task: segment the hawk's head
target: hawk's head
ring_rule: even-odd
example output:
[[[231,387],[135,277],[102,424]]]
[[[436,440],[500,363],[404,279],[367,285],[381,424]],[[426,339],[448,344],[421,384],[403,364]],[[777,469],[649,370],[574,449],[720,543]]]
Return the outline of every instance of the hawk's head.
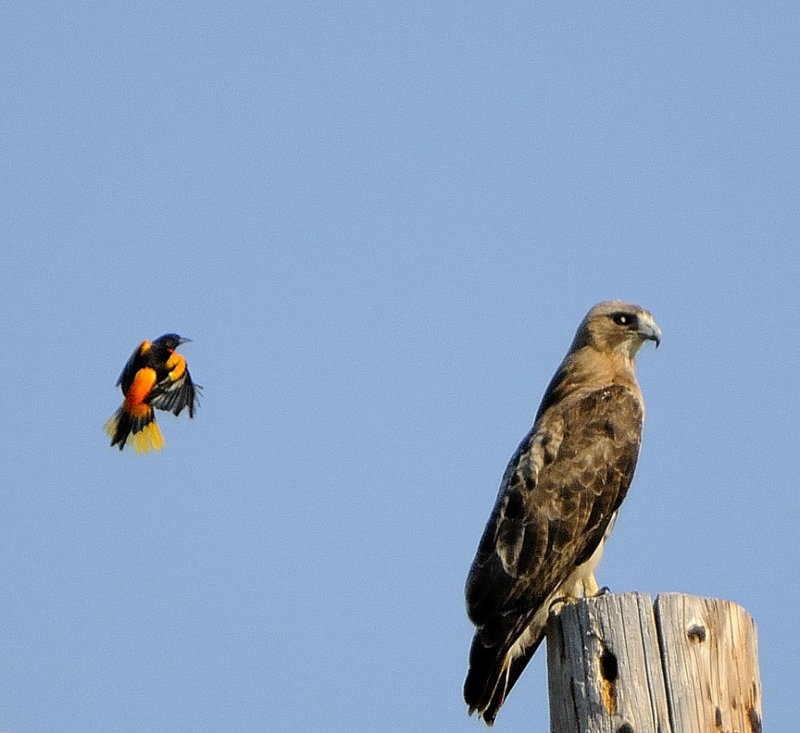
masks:
[[[650,312],[639,306],[618,300],[600,302],[590,310],[582,322],[577,331],[573,348],[588,346],[602,352],[621,352],[632,359],[646,340],[653,340],[658,347],[661,339],[661,330]]]

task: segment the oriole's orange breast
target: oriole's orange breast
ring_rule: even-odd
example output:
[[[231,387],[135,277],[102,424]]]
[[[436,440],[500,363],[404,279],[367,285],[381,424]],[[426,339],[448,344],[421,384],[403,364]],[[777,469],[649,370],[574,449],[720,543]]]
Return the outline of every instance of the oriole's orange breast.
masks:
[[[150,406],[145,402],[156,381],[156,374],[155,370],[149,367],[144,367],[137,371],[132,382],[125,395],[124,407],[130,413],[137,416],[143,415],[150,411]]]

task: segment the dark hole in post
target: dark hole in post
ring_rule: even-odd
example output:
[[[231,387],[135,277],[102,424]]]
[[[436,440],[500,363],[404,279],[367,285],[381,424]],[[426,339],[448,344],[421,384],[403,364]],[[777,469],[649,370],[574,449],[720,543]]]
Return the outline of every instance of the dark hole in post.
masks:
[[[702,643],[706,641],[706,629],[702,625],[696,624],[688,628],[687,635],[690,641],[695,642]]]
[[[748,721],[750,725],[752,733],[762,733],[763,729],[761,719],[757,711],[752,708],[748,708]]]
[[[605,648],[600,657],[600,670],[602,675],[605,680],[611,683],[616,682],[619,672],[617,658],[613,652],[606,648]]]

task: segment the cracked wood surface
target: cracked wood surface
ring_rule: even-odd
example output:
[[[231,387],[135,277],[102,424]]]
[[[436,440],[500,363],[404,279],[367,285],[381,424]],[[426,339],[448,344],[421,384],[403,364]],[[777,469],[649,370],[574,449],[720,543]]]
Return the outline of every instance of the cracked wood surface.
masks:
[[[731,602],[672,593],[659,595],[654,604],[649,594],[632,593],[610,594],[564,604],[550,619],[547,638],[551,733],[762,733],[761,693],[755,623],[745,609]]]

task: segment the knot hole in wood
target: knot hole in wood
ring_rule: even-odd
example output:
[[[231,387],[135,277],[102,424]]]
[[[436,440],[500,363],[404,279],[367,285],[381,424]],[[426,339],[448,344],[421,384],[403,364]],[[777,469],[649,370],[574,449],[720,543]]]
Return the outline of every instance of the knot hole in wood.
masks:
[[[599,658],[599,669],[602,680],[602,696],[604,705],[610,714],[615,714],[617,707],[616,682],[619,675],[619,670],[617,657],[611,650],[604,646],[601,654]]]

